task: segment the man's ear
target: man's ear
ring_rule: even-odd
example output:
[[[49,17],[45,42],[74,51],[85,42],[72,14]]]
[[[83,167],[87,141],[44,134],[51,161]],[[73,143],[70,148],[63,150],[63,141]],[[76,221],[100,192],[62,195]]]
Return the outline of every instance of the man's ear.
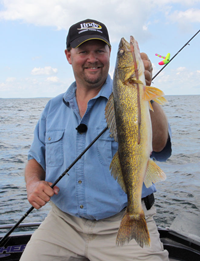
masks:
[[[66,57],[70,65],[71,63],[72,65],[71,58],[71,52],[66,49],[65,52]]]

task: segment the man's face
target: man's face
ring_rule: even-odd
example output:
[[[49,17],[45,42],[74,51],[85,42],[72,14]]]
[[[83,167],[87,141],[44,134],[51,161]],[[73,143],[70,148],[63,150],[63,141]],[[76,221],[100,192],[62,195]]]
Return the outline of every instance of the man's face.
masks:
[[[80,84],[85,87],[94,88],[101,88],[104,83],[107,77],[109,68],[110,53],[110,49],[107,44],[102,41],[98,40],[89,40],[77,48],[73,48],[69,51],[65,51],[68,62],[72,65],[77,85]]]

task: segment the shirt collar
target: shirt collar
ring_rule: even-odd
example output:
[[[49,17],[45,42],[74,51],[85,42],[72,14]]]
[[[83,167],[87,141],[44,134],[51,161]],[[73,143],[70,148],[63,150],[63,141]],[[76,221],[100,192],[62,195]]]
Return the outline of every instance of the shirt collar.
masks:
[[[110,95],[112,91],[112,80],[110,76],[109,74],[106,80],[106,81],[97,95],[92,99],[97,99],[99,97],[104,97],[108,100]],[[76,87],[77,89],[76,85],[76,82],[73,82],[69,87],[65,93],[64,94],[63,98],[66,103],[70,103],[68,102],[75,97]]]
[[[63,98],[66,103],[70,103],[68,102],[73,99],[75,96],[76,88],[77,88],[76,86],[76,82],[74,81],[69,87],[65,93],[64,92]]]
[[[110,95],[112,91],[112,84],[113,86],[112,80],[109,74],[108,76],[105,83],[104,84],[99,92],[95,98],[101,97],[105,97],[108,101]]]

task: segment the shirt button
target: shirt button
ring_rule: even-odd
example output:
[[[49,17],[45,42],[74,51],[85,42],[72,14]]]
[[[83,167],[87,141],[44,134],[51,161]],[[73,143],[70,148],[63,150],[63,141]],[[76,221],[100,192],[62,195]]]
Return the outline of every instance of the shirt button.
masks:
[[[51,137],[49,137],[48,139],[50,142],[51,138]]]
[[[80,205],[80,208],[83,209],[83,205]]]
[[[83,182],[80,180],[77,182],[80,184]]]

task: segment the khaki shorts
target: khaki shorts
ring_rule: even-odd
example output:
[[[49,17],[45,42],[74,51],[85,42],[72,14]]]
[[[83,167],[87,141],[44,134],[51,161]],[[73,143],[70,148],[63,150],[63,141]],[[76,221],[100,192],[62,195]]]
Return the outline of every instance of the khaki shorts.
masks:
[[[160,241],[159,234],[155,223],[153,217],[156,211],[154,206],[148,211],[143,203],[143,208],[145,213],[147,225],[149,230],[151,241],[151,248],[142,248],[133,240],[121,247],[116,247],[116,237],[124,211],[112,217],[97,221],[93,221],[68,215],[59,210],[55,205],[52,205],[52,209],[44,221],[40,226],[33,234],[20,260],[21,261],[101,261],[127,261],[134,260],[163,261],[169,260],[167,251],[163,249],[163,245]]]

